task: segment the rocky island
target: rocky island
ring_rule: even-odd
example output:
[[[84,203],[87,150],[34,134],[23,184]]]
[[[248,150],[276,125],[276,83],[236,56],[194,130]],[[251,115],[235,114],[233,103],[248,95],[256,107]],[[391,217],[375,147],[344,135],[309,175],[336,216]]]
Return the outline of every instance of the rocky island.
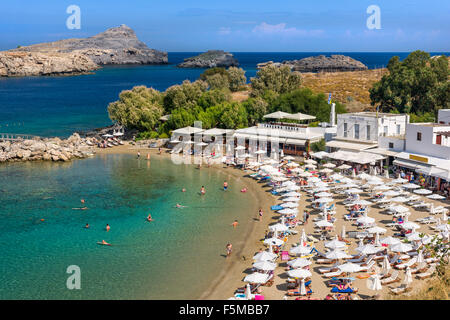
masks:
[[[82,39],[67,39],[54,42],[37,44],[6,51],[0,52],[0,76],[6,77],[19,76],[62,75],[70,75],[84,73],[97,69],[102,65],[121,64],[168,64],[168,53],[148,48],[146,44],[139,40],[133,30],[124,24],[91,37]]]
[[[309,57],[298,60],[284,61],[280,63],[275,63],[271,61],[263,63],[257,64],[258,68],[261,68],[267,65],[281,66],[286,65],[290,67],[292,71],[307,72],[331,72],[354,71],[360,71],[368,69],[366,65],[359,61],[347,56],[341,55],[332,55],[328,57],[324,55]]]
[[[184,62],[177,65],[177,67],[184,68],[203,68],[224,67],[228,67],[233,66],[237,67],[239,64],[232,54],[228,52],[224,52],[223,50],[210,50],[206,52],[196,56],[184,59]]]

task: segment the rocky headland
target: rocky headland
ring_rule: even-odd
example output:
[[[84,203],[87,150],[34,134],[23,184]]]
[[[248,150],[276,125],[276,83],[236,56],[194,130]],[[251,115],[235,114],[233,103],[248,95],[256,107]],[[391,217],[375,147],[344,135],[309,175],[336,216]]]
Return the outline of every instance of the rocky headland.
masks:
[[[82,39],[67,39],[54,42],[37,44],[6,51],[0,52],[0,76],[6,77],[19,76],[64,75],[86,73],[98,69],[101,65],[122,64],[168,64],[168,53],[151,49],[144,43],[138,39],[134,31],[126,25],[121,25],[91,37]]]
[[[224,52],[223,50],[211,50],[196,56],[187,58],[181,63],[177,65],[177,67],[184,68],[203,68],[224,67],[228,67],[233,66],[237,67],[239,64],[232,54],[228,52]]]
[[[324,55],[319,55],[305,58],[297,60],[292,60],[284,61],[280,63],[275,63],[271,61],[257,64],[258,68],[261,68],[268,65],[281,66],[285,65],[290,67],[292,71],[305,72],[331,72],[354,71],[359,71],[368,69],[366,65],[359,61],[347,56],[341,55],[332,55],[328,57]]]
[[[78,158],[85,158],[94,154],[95,143],[89,138],[82,138],[76,133],[64,140],[57,138],[40,138],[11,141],[0,141],[0,163],[5,162],[32,161],[44,160],[49,161],[69,161]]]

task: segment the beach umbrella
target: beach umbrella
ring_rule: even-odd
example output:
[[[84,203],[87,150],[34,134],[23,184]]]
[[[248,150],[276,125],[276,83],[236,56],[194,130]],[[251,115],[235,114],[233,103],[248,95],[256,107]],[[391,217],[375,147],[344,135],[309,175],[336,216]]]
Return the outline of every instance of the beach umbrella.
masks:
[[[355,194],[362,193],[363,191],[363,190],[356,188],[351,188],[345,191],[346,193]]]
[[[371,217],[368,217],[365,213],[365,215],[361,217],[356,220],[357,223],[366,224],[370,224],[375,222],[375,219]]]
[[[319,221],[315,223],[317,225],[315,226],[322,227],[332,227],[333,225],[333,224],[329,222],[325,219],[320,221]]]
[[[309,260],[304,258],[296,258],[296,259],[288,261],[287,264],[288,265],[293,268],[302,268],[310,265],[313,263]]]
[[[248,282],[246,286],[245,295],[247,300],[251,300],[252,298],[251,290],[250,285]]]
[[[298,213],[298,209],[295,209],[288,208],[280,210],[279,209],[278,213],[285,215],[295,214]]]
[[[423,256],[422,250],[419,250],[417,258],[417,262],[416,260],[417,264],[419,264],[425,262],[425,260]]]
[[[246,276],[243,281],[245,282],[258,284],[262,284],[266,283],[269,279],[270,275],[265,273],[255,272],[251,274]]]
[[[401,242],[397,244],[391,246],[391,251],[396,252],[407,252],[412,250],[412,246],[410,244],[406,244],[406,243]]]
[[[312,189],[312,192],[315,193],[324,192],[328,192],[330,188],[327,186],[325,187],[321,187]]]
[[[363,173],[358,174],[357,177],[361,179],[362,180],[367,180],[372,178],[371,176],[363,172]]]
[[[427,195],[432,194],[432,191],[427,189],[419,189],[412,191],[417,194],[423,195]]]
[[[204,142],[200,142],[195,144],[198,146],[206,146],[209,144]]]
[[[404,213],[409,211],[410,210],[406,207],[401,205],[396,205],[398,206],[394,206],[390,209],[393,211],[397,213]]]
[[[301,280],[300,289],[300,295],[306,295],[305,281],[303,277]]]
[[[400,184],[408,182],[408,180],[406,179],[400,178],[400,177],[398,178],[391,181],[391,182],[395,184]]]
[[[419,241],[423,238],[420,237],[420,233],[416,232],[412,232],[414,233],[410,233],[406,235],[407,240],[410,241]]]
[[[390,202],[390,199],[385,198],[381,198],[383,199],[375,200],[375,201],[377,204],[388,203]]]
[[[368,289],[376,291],[382,290],[382,286],[381,282],[380,277],[378,274],[374,274],[369,277],[366,284]]]
[[[408,285],[413,282],[411,271],[409,267],[407,267],[405,271],[405,276],[403,281],[402,284],[407,285]]]
[[[337,173],[334,174],[329,177],[335,180],[340,180],[344,178],[343,176]]]
[[[327,163],[323,165],[323,167],[328,168],[332,168],[336,167],[336,165],[332,163]]]
[[[375,179],[370,179],[372,180],[367,181],[367,184],[372,185],[383,185],[384,183],[383,181]]]
[[[380,186],[376,186],[372,189],[375,191],[384,191],[392,189],[392,188],[386,185],[378,185]]]
[[[320,179],[320,178],[312,176],[313,177],[310,177],[307,179],[309,183],[315,183],[313,184],[318,183],[323,181]]]
[[[401,203],[409,201],[408,200],[408,199],[402,196],[397,196],[399,197],[395,197],[390,199],[392,203],[393,202],[397,202]]]
[[[383,192],[384,195],[389,197],[394,196],[400,195],[399,194],[399,192],[392,190],[390,190],[386,192]]]
[[[237,150],[245,150],[245,147],[243,146],[238,146],[234,149]]]
[[[382,263],[382,269],[381,273],[382,275],[386,275],[388,274],[390,269],[391,269],[391,266],[389,262],[388,257],[389,256],[385,255]]]
[[[288,160],[288,161],[296,159],[293,157],[288,155],[288,156],[283,157],[284,160]]]
[[[267,261],[261,261],[253,263],[253,267],[256,269],[264,271],[273,271],[276,267],[277,265],[278,264]]]
[[[352,202],[352,206],[353,205],[368,206],[374,203],[371,202],[363,199],[359,199]]]
[[[349,169],[352,168],[351,166],[346,164],[343,164],[338,167],[336,168],[343,170]]]
[[[342,188],[357,188],[358,186],[358,185],[352,182],[348,182],[340,186]]]
[[[312,175],[310,172],[306,171],[302,173],[301,172],[300,177],[311,177]]]
[[[282,201],[285,202],[297,202],[301,199],[297,197],[286,197],[288,198],[283,198]]]
[[[300,240],[301,245],[305,245],[307,241],[307,237],[304,229],[302,229],[302,232]]]
[[[406,189],[415,189],[420,188],[420,186],[416,184],[410,183],[406,184],[401,186]]]
[[[383,227],[375,226],[373,227],[372,227],[367,230],[369,233],[376,234],[383,234],[387,232],[387,229],[381,228]]]
[[[316,161],[312,159],[308,159],[304,161],[304,163],[311,164],[317,164],[317,161]]]
[[[328,173],[332,173],[334,171],[328,168],[324,168],[326,169],[321,169],[320,172],[328,174]]]
[[[393,245],[397,244],[401,242],[398,238],[395,238],[391,236],[389,236],[387,237],[382,239],[379,241],[383,244],[389,245]]]
[[[294,185],[292,186],[290,186],[285,189],[288,191],[297,191],[301,189],[300,186]]]
[[[182,141],[178,140],[171,140],[170,143],[174,144],[175,143],[179,143]]]
[[[282,183],[282,186],[288,187],[286,186],[292,186],[296,185],[296,183],[292,181],[286,181]]]
[[[315,196],[320,197],[331,197],[334,195],[328,192],[318,192],[320,193],[316,193]]]
[[[440,231],[445,231],[449,230],[449,225],[447,224],[439,224],[435,226],[435,230]]]
[[[375,246],[371,244],[366,244],[368,245],[364,245],[361,247],[357,247],[356,250],[361,254],[363,254],[368,255],[377,253],[382,248],[376,247]]]
[[[334,250],[329,252],[325,255],[327,259],[331,259],[333,260],[346,258],[350,258],[351,256],[340,250]]]
[[[301,193],[295,192],[289,192],[284,194],[283,193],[282,197],[300,197],[301,195]]]
[[[419,229],[420,227],[421,226],[416,223],[409,221],[407,221],[399,225],[402,227],[402,228],[410,230],[411,229]]]
[[[305,168],[313,168],[311,169],[316,168],[316,165],[311,164],[307,164],[306,163]]]
[[[441,200],[445,199],[445,197],[437,194],[433,194],[425,197],[428,197],[426,198],[437,200]]]
[[[310,247],[303,246],[299,245],[299,246],[294,247],[290,249],[289,253],[293,255],[307,255],[311,253],[312,248]]]
[[[344,239],[346,238],[346,232],[345,225],[342,226],[341,238]]]
[[[314,201],[314,202],[319,203],[329,203],[333,201],[333,199],[331,198],[322,197],[324,198],[319,198],[315,200]]]
[[[277,223],[277,224],[269,226],[269,230],[275,232],[275,231],[280,232],[288,231],[289,229],[286,225],[279,223]]]
[[[312,274],[311,273],[309,270],[301,269],[303,268],[299,268],[297,269],[289,270],[287,273],[289,277],[296,278],[304,278],[311,277]]]
[[[285,165],[288,167],[298,167],[299,165],[300,164],[293,162],[291,162]]]
[[[280,205],[281,206],[284,208],[295,208],[299,206],[298,202],[286,202]]]
[[[329,242],[325,243],[325,247],[332,249],[346,248],[346,243],[342,241],[339,241],[336,235],[336,238]]]
[[[322,181],[317,181],[319,182],[314,182],[315,187],[320,187],[318,188],[324,187],[328,187],[328,184]]]
[[[274,260],[277,256],[276,254],[266,251],[262,251],[264,252],[257,253],[253,258],[254,260],[261,261],[270,261]],[[271,249],[271,246],[270,247]]]
[[[349,262],[346,263],[338,266],[338,267],[340,270],[341,271],[347,273],[359,272],[361,270],[361,266],[360,266],[357,264]]]
[[[382,247],[382,245],[380,241],[379,234],[377,231],[374,242],[374,245],[377,247]]]
[[[445,210],[442,214],[443,215],[442,220],[445,222],[449,221],[448,220],[448,218]]]
[[[264,243],[270,245],[274,245],[279,246],[285,243],[284,242],[284,241],[280,239],[273,237],[274,238],[269,238],[264,240]]]
[[[109,138],[110,137],[114,137],[114,135],[110,134],[104,134],[103,137],[105,137]]]
[[[268,151],[264,150],[258,150],[253,153],[257,154],[264,154]]]

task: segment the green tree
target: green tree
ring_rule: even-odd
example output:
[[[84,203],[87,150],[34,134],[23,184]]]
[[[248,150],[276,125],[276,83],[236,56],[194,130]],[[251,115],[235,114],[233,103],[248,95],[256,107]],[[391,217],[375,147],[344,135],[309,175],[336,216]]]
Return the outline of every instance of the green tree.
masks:
[[[314,152],[325,151],[326,147],[326,144],[324,139],[322,139],[317,142],[313,143],[311,143],[310,147],[312,152]]]
[[[129,90],[122,91],[119,96],[119,100],[111,103],[108,106],[108,113],[111,120],[116,121],[128,128],[135,128],[141,130],[150,130],[155,127],[163,113],[162,99],[162,95],[159,91],[143,86],[137,86]]]
[[[449,74],[448,67],[448,60],[445,56],[430,58],[429,54],[419,50],[411,53],[402,61],[396,56],[391,58],[387,67],[390,73],[383,76],[381,80],[375,83],[370,90],[371,105],[379,105],[382,111],[388,112],[396,108],[400,113],[421,113],[432,112],[436,115],[439,108],[448,108],[450,103],[449,98],[449,88],[448,78]]]
[[[263,120],[263,116],[267,113],[268,103],[263,99],[259,97],[255,97],[257,98],[250,98],[245,101],[242,102],[242,104],[246,110],[248,119],[248,125],[252,126]]]
[[[225,76],[228,77],[229,75],[226,69],[222,67],[215,67],[205,70],[200,76],[200,80],[206,81],[208,79],[206,78],[215,74],[220,74]]]
[[[308,88],[300,88],[287,93],[282,94],[277,98],[273,100],[269,106],[269,112],[282,111],[290,113],[298,113],[298,112],[310,115],[316,116],[318,122],[328,122],[330,119],[330,113],[331,107],[327,102],[327,98],[323,93],[315,94]],[[336,102],[336,113],[345,113],[346,111],[345,106],[338,102]]]
[[[257,72],[256,77],[251,78],[251,89],[252,87],[251,95],[254,97],[263,95],[267,90],[271,90],[277,94],[281,94],[289,92],[294,90],[300,87],[302,80],[300,73],[291,71],[290,67],[286,66],[277,67],[272,65],[268,65]]]
[[[231,102],[225,102],[218,106],[222,110],[219,119],[219,126],[223,128],[233,129],[242,128],[246,127],[248,125],[247,118],[247,113],[244,106],[242,104],[235,102],[229,103]]]
[[[232,92],[234,92],[239,91],[239,90],[242,86],[246,84],[247,79],[245,75],[245,71],[241,68],[233,67],[228,67],[227,71],[229,78],[229,87]]]
[[[172,112],[172,110],[180,108],[189,109],[194,108],[197,104],[197,102],[202,95],[207,89],[208,85],[205,81],[199,80],[192,82],[186,80],[180,85],[175,85],[168,88],[165,92],[163,101],[166,112]]]
[[[230,87],[230,82],[228,76],[220,74],[221,73],[217,73],[206,77],[206,81],[208,84],[211,90],[217,89],[221,90],[226,89],[228,90]]]
[[[200,106],[204,109],[206,109],[212,106],[217,105],[223,102],[227,101],[231,101],[231,95],[228,89],[220,90],[216,89],[216,90],[212,89],[214,90],[209,90],[203,93],[198,100],[197,103]]]

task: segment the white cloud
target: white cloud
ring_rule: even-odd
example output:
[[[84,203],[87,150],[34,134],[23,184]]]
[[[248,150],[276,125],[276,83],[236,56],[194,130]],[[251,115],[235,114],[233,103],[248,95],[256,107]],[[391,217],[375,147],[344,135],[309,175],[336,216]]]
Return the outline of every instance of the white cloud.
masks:
[[[231,28],[227,27],[221,27],[218,32],[219,35],[229,35],[231,32]]]
[[[252,31],[253,33],[261,35],[272,35],[295,36],[317,36],[323,34],[325,31],[317,29],[315,30],[310,30],[298,29],[294,27],[287,28],[285,23],[281,23],[273,25],[269,24],[263,21],[262,23],[254,27]]]

